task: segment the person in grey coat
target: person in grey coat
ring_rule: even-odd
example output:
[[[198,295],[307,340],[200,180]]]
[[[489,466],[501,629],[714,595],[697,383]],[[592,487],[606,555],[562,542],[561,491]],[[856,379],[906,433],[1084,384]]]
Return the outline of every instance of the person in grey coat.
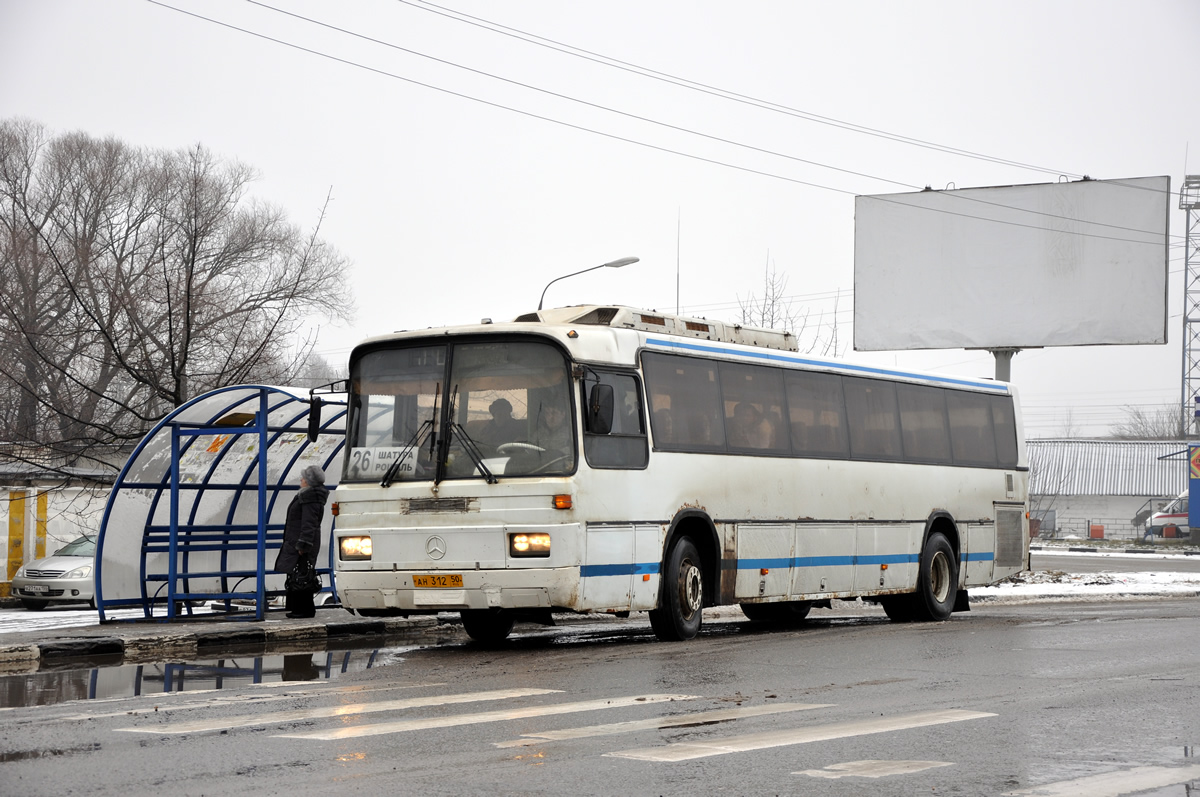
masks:
[[[325,475],[322,469],[314,464],[302,469],[299,490],[288,506],[282,543],[274,567],[275,572],[288,573],[303,556],[315,567],[320,549],[322,532],[321,528],[324,511],[329,492],[324,485]],[[287,617],[291,618],[316,616],[313,595],[309,590],[298,591],[288,590],[286,594]]]

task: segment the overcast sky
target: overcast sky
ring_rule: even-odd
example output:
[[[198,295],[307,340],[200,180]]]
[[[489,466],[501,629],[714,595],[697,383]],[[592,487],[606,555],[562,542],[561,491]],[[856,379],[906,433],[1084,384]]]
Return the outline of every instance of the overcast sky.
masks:
[[[201,144],[260,170],[253,195],[285,207],[294,223],[311,228],[330,189],[333,193],[322,236],[352,260],[353,325],[320,330],[319,352],[337,362],[363,337],[397,330],[510,318],[536,308],[542,289],[555,277],[628,255],[641,263],[564,280],[549,289],[545,304],[619,303],[737,321],[739,299],[760,295],[767,262],[787,278],[794,309],[809,312],[809,329],[837,327],[845,357],[975,377],[993,375],[991,354],[962,350],[860,354],[853,352],[854,195],[1058,181],[1058,175],[1109,179],[1169,174],[1175,193],[1188,169],[1200,175],[1200,106],[1193,91],[1200,68],[1200,4],[1194,0],[937,2],[611,2],[361,0],[351,3],[218,0],[0,0],[0,117],[29,116],[58,132],[77,130],[161,149]],[[1180,403],[1185,216],[1172,198],[1168,345],[1029,350],[1012,360],[1030,436],[1105,434],[1127,406]],[[930,143],[985,157],[952,155]],[[738,103],[717,89],[753,99]]]

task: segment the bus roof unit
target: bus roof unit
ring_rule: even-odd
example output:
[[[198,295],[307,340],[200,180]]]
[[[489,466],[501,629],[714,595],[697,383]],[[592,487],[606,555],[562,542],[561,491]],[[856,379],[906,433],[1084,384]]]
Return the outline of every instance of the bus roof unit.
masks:
[[[534,322],[560,325],[590,325],[629,329],[790,351],[799,351],[797,337],[788,331],[764,329],[699,318],[660,313],[623,306],[582,305],[570,307],[548,309],[522,315],[513,320],[517,323]]]

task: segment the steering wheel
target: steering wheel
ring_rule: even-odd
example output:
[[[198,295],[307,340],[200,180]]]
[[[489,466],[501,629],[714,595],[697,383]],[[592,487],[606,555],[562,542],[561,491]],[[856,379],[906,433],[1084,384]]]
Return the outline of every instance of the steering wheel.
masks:
[[[569,455],[567,453],[553,458],[535,467],[527,472],[531,475],[545,472],[553,466],[562,461],[568,459]]]
[[[544,453],[546,449],[537,445],[525,442],[509,442],[497,446],[496,453],[504,455],[516,451],[527,451],[539,453]]]

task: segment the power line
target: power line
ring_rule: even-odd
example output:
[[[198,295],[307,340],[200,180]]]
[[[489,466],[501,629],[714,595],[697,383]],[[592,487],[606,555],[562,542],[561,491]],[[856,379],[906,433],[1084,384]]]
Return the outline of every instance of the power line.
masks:
[[[396,0],[405,5],[518,39],[580,58],[733,101],[864,134],[962,156],[1045,173],[1077,178],[1081,175],[987,155],[905,136],[820,115],[655,70],[487,20],[428,2],[415,3],[408,0]]]
[[[685,152],[568,122],[420,81],[307,47],[183,9],[155,0],[144,0],[153,5],[258,38],[332,61],[425,88],[568,128],[597,135],[654,150],[762,176],[842,194],[854,196],[856,192],[802,180]]]
[[[704,133],[693,129],[675,125],[590,102],[576,97],[555,92],[525,83],[500,76],[493,73],[480,70],[403,47],[301,15],[271,6],[257,0],[247,0],[252,4],[348,35],[431,60],[440,63],[527,89],[572,102],[663,127],[673,130],[694,135],[738,147],[744,148],[764,154],[772,155],[801,163],[896,185],[919,190],[920,186],[906,183],[875,175],[868,174],[783,153]],[[1023,208],[1019,208],[956,193],[947,195],[957,199],[970,201],[989,206],[1031,214],[1037,216],[1109,228],[1158,236],[1158,231],[1149,231],[1112,224],[1090,221]],[[712,94],[722,92],[716,96],[724,96],[731,93],[719,89],[661,73],[594,53],[580,50],[588,55],[582,57],[602,63],[601,58],[616,63],[607,65],[624,64],[617,68],[633,67],[633,69],[625,69],[655,79],[670,78],[669,82],[679,85],[689,84],[689,88],[700,87],[709,91],[704,92]],[[1022,167],[1054,173],[1062,174],[1056,170],[1043,169],[1013,162],[956,149],[935,145],[935,148],[945,151],[952,151],[956,154],[966,154],[971,156]],[[985,221],[989,221],[1036,229],[1042,228],[1013,222],[1004,222],[999,220],[925,207],[919,209],[946,213]],[[1144,186],[1136,186],[1125,184],[1122,180],[1106,181],[1106,184],[1114,185],[1141,190],[1147,190],[1162,193],[1156,189],[1151,189]],[[1138,241],[1122,238],[1106,238],[1104,239],[1158,245],[1160,241]],[[563,52],[567,52],[564,47],[574,50],[578,50],[562,43],[544,39],[559,47],[550,47]],[[433,10],[406,0],[397,0],[406,5],[423,10],[431,11]],[[537,39],[542,38],[514,29],[497,25],[497,27]],[[437,11],[440,15],[470,24],[476,23]],[[753,100],[755,105],[766,102],[740,95],[734,95],[742,100]],[[927,143],[887,134],[891,137],[911,143]],[[775,110],[784,109],[792,112],[796,109],[788,109],[784,106],[775,106],[771,103],[765,103]],[[483,19],[464,14],[462,16],[490,24],[495,24]],[[501,30],[497,30],[481,25],[476,26],[507,35],[513,35]],[[803,115],[807,118],[814,116],[805,112],[795,111],[795,113]],[[874,197],[882,201],[895,202],[895,200],[886,199],[882,197]],[[541,46],[539,42],[528,39],[522,39]],[[431,3],[425,4],[440,9],[443,8]],[[1084,233],[1068,233],[1072,234],[1089,235]],[[873,133],[880,133],[884,131],[873,131]],[[1104,238],[1094,235],[1089,237]],[[845,127],[845,123],[838,124]],[[441,9],[446,12],[450,9]],[[566,54],[577,55],[569,52]]]
[[[536,86],[398,45],[263,3],[258,0],[245,0],[250,4],[350,36],[515,86],[617,115],[749,150],[851,175],[888,183],[901,187],[919,189],[919,186],[835,166],[705,133],[697,130],[653,119]]]
[[[548,122],[655,150],[737,170],[843,194],[858,195],[850,191],[697,155],[568,122],[437,86],[336,56],[163,3],[158,0],[146,0],[154,5],[294,49],[405,82]],[[915,186],[886,178],[837,167],[703,133],[690,128],[673,125],[543,89],[422,53],[252,0],[247,1],[259,7],[351,36],[534,91],[673,130],[822,168],[911,188]],[[1152,235],[1156,233],[1099,222],[1094,222],[1008,206],[956,193],[947,195],[955,198],[1044,217]],[[1042,227],[935,208],[921,207],[917,209],[1042,231]],[[1060,231],[1071,235],[1154,245],[1159,243],[1085,233]],[[903,204],[883,197],[874,197],[882,201]]]
[[[744,104],[847,130],[946,153],[1078,180],[1091,179],[1084,175],[1003,158],[906,136],[809,112],[656,70],[488,20],[423,0],[397,0],[397,2],[450,19],[606,66]],[[1123,187],[1175,195],[1169,191],[1164,192],[1142,186]],[[1120,180],[1107,181],[1113,184],[1121,184]]]

